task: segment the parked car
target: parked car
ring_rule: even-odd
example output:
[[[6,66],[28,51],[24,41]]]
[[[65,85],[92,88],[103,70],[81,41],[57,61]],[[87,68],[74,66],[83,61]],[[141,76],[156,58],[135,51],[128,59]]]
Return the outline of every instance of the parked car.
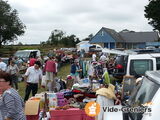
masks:
[[[131,75],[136,77],[136,78],[144,75],[146,71],[150,71],[155,70],[153,71],[160,70],[160,53],[153,53],[151,54],[143,54],[131,55],[127,55],[117,56],[116,61],[115,59],[115,64],[113,74],[113,76],[117,78],[121,78],[125,75],[129,76]]]
[[[10,58],[5,57],[7,58],[2,57],[4,58],[1,58],[3,62],[7,64],[8,66],[8,59]]]
[[[150,112],[146,111],[147,112],[143,112],[137,113],[133,112],[123,113],[124,120],[157,120],[159,119],[159,113],[157,112],[160,112],[159,108],[160,107],[156,105],[159,104],[160,98],[160,79],[159,81],[160,75],[160,71],[147,71],[144,78],[142,80],[139,87],[135,90],[133,96],[132,95],[128,101],[129,102],[124,102],[124,105],[130,107],[142,107],[142,108],[151,106]],[[154,116],[146,114],[143,113],[148,113],[152,114],[152,112]],[[152,106],[153,104],[153,108],[152,110]],[[150,119],[153,118],[155,119]],[[158,114],[155,114],[156,113]]]
[[[9,58],[1,58],[3,62],[7,64],[8,66],[8,62]]]
[[[25,62],[27,62],[31,56],[34,57],[40,57],[41,55],[41,54],[40,50],[19,50],[13,55],[16,56],[19,58],[20,58]]]
[[[104,114],[105,118],[105,120],[111,120],[109,119],[115,120],[119,119],[120,120],[159,120],[159,114],[160,110],[159,108],[160,104],[159,100],[160,102],[160,71],[147,71],[145,74],[145,76],[143,78],[135,88],[133,91],[134,92],[130,97],[128,100],[122,102],[122,104],[123,106],[119,107],[118,105],[118,110],[120,110],[121,111],[116,112],[108,112]],[[140,112],[128,111],[122,111],[121,110],[122,107],[125,108],[135,108],[146,109],[146,112],[138,111]],[[115,107],[113,108],[117,108],[117,106],[110,106],[110,108]],[[112,116],[115,115],[117,116]]]
[[[103,49],[100,45],[96,44],[89,47],[89,52],[102,52],[102,48]]]
[[[127,55],[118,55],[115,60],[113,74],[114,77],[119,78],[123,78],[123,77],[126,73],[127,62],[128,60],[127,61],[128,57]]]

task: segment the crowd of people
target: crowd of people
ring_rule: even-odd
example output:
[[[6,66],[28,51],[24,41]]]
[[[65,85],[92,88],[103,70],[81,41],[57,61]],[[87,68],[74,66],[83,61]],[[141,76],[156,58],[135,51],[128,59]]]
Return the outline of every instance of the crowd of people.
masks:
[[[24,102],[26,102],[29,98],[30,93],[32,92],[32,96],[36,95],[38,90],[38,86],[41,86],[41,82],[44,77],[42,76],[45,76],[46,86],[47,86],[47,90],[51,92],[57,92],[57,89],[55,77],[57,74],[60,66],[61,66],[65,56],[64,54],[59,53],[56,55],[52,53],[48,53],[48,57],[45,61],[40,58],[35,58],[31,56],[26,70],[24,75],[25,89],[25,95],[24,100],[19,96],[18,91],[18,77],[20,69],[21,63],[20,61],[17,57],[13,57],[8,60],[8,65],[3,62],[1,58],[0,59],[0,97],[1,95],[0,101],[1,99],[0,105],[1,109],[0,112],[0,116],[5,120],[25,120],[25,116],[23,110],[24,106]],[[92,53],[92,57],[89,61],[91,62],[84,62],[84,52],[83,55],[79,55],[77,51],[77,55],[75,53],[70,61],[71,65],[70,70],[70,75],[68,75],[66,81],[67,89],[72,89],[73,85],[78,83],[79,84],[81,83],[81,79],[89,75],[90,79],[95,78],[95,68],[97,69],[98,68],[94,67],[95,62],[96,62],[100,63],[103,71],[103,74],[105,73],[105,78],[101,73],[101,75],[104,79],[102,83],[101,87],[102,88],[97,91],[97,101],[100,105],[104,106],[104,104],[109,103],[106,105],[111,105],[114,101],[114,100],[118,101],[114,93],[114,87],[111,83],[107,74],[106,76],[106,70],[112,68],[109,66],[113,66],[114,63],[112,58],[110,59],[108,55],[102,53],[99,57],[96,53]],[[86,71],[88,72],[87,74],[83,75]],[[103,117],[101,113],[99,117]],[[93,65],[91,68],[91,64]],[[103,82],[106,81],[108,82]],[[102,119],[97,119],[100,120]]]

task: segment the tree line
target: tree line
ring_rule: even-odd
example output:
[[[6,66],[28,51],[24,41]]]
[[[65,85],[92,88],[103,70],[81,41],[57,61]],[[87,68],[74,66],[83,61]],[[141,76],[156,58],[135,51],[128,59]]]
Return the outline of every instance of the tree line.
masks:
[[[81,42],[80,41],[79,38],[75,37],[77,36],[73,34],[71,35],[66,36],[66,33],[61,30],[58,30],[56,29],[52,31],[51,34],[46,42],[41,42],[42,45],[51,45],[60,46],[71,47],[75,47],[77,43]]]

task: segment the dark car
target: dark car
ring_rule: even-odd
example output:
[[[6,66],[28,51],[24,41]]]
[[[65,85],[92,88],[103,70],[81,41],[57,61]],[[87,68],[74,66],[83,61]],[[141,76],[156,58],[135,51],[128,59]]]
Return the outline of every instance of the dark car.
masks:
[[[126,70],[127,66],[126,68],[127,64],[128,56],[126,55],[120,55],[116,57],[114,67],[113,73],[112,73],[114,77],[119,79],[120,78],[124,78],[122,77],[126,74]]]

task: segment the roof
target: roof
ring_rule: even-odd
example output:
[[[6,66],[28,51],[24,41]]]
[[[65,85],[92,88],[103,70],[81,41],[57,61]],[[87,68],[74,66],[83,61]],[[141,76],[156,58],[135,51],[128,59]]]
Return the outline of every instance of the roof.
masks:
[[[159,37],[157,32],[121,32],[118,34],[120,34],[126,43],[140,43],[149,42],[153,42],[158,41]]]
[[[119,33],[112,29],[107,28],[103,27],[101,28],[103,29],[110,35],[111,35],[112,38],[115,39],[116,42],[123,42],[124,41],[122,37],[121,37]]]
[[[129,58],[132,59],[140,59],[153,58],[160,57],[160,53],[147,53],[145,54],[134,54],[136,55],[133,54],[129,55]]]
[[[124,41],[120,35],[119,34],[119,33],[112,29],[106,28],[104,27],[103,26],[92,39],[89,43],[108,43],[109,40],[110,42],[114,40],[114,41],[119,42],[123,42]],[[96,38],[96,36],[99,32],[100,30],[101,32],[101,30],[107,33],[109,36],[101,37]]]
[[[78,43],[75,45],[87,44],[90,42],[88,41],[82,41]]]

